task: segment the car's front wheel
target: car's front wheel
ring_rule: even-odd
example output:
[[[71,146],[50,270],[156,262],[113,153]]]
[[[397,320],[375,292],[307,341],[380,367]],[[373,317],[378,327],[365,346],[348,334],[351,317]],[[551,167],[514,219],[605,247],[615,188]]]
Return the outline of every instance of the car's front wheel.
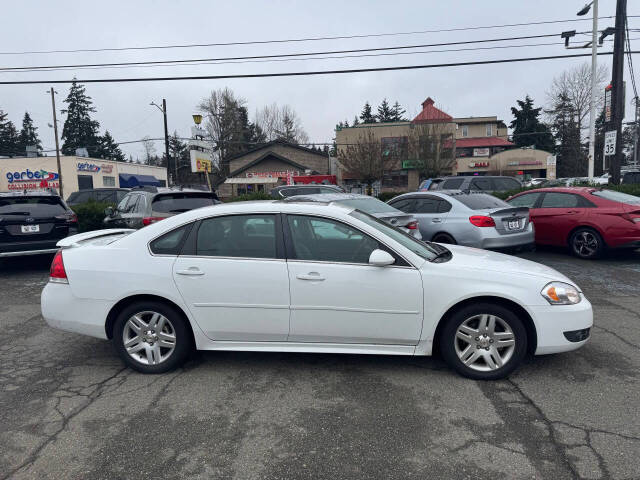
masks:
[[[114,324],[113,341],[118,353],[127,366],[143,373],[164,373],[178,366],[184,362],[192,349],[192,341],[188,327],[182,315],[173,308],[163,303],[147,302],[136,302],[121,311]]]
[[[464,376],[478,380],[492,380],[504,378],[514,371],[521,363],[527,351],[527,334],[523,323],[514,312],[500,305],[488,303],[480,303],[467,306],[457,311],[450,317],[441,333],[439,341],[441,352],[448,365]]]

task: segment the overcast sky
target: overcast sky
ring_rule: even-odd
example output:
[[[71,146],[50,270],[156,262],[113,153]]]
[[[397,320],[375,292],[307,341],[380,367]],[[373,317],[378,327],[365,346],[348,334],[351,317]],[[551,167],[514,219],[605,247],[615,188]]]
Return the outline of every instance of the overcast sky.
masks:
[[[89,2],[40,0],[28,2],[11,2],[3,7],[1,52],[266,40],[402,32],[582,18],[575,15],[586,0],[515,0],[379,1],[326,1],[318,2],[273,1],[127,1]],[[212,90],[226,86],[245,99],[251,116],[266,103],[290,104],[298,113],[312,142],[331,142],[336,122],[347,119],[351,122],[367,100],[375,106],[384,98],[402,103],[410,117],[418,113],[422,102],[430,95],[437,105],[455,117],[495,115],[509,123],[511,105],[529,93],[538,104],[545,102],[550,81],[563,70],[590,59],[575,59],[403,71],[277,78],[98,84],[86,85],[97,111],[93,117],[120,142],[163,135],[162,114],[148,102],[167,100],[169,129],[188,137],[198,102]],[[590,16],[585,22],[340,40],[253,45],[112,52],[0,55],[0,65],[15,66],[113,62],[259,55],[397,46],[557,33],[566,30],[591,30]],[[425,64],[590,52],[586,49],[568,52],[559,44],[518,48],[323,60],[166,67],[77,70],[25,73],[0,73],[2,80],[163,76],[172,75],[209,75],[322,70]],[[46,85],[0,85],[0,106],[19,129],[25,110],[33,116],[45,149],[54,148],[50,101]],[[600,0],[600,16],[615,15],[615,0]],[[516,44],[561,42],[559,37],[510,42]],[[56,85],[59,110],[68,91],[68,85]],[[629,0],[628,16],[640,15],[640,1]],[[125,153],[142,156],[141,144],[122,146]],[[632,48],[640,50],[640,32],[631,32]],[[628,101],[633,97],[628,69],[625,63]],[[614,26],[614,18],[600,20],[599,28]],[[629,28],[640,28],[640,18],[629,18]],[[611,67],[611,56],[603,56],[598,61]],[[636,76],[640,65],[640,55],[636,55]],[[162,142],[157,143],[158,152],[163,150]],[[627,117],[633,116],[628,103]]]

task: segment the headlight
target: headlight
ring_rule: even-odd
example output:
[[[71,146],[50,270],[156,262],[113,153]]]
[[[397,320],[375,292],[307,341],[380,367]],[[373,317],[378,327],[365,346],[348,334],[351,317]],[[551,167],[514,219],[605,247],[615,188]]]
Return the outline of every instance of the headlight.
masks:
[[[576,304],[581,301],[581,296],[579,291],[573,286],[569,284],[561,282],[551,282],[542,289],[541,294],[551,305],[567,305]]]

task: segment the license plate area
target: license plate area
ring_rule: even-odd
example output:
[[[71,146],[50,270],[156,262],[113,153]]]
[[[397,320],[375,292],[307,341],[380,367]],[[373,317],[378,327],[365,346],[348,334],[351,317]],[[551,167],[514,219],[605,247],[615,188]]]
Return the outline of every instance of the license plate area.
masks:
[[[38,225],[21,225],[21,233],[29,234],[30,233],[39,233],[40,231],[40,226]]]

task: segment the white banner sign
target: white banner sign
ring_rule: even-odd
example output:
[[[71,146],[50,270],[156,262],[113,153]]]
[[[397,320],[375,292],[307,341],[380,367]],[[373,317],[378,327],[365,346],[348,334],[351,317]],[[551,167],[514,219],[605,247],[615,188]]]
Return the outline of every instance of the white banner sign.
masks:
[[[193,150],[190,151],[191,169],[192,172],[211,172],[212,164],[212,158],[211,154],[204,152]]]
[[[490,156],[490,149],[488,148],[474,148],[473,151],[473,156],[475,157]]]
[[[616,146],[617,130],[612,130],[614,131],[609,131],[605,132],[604,152],[604,156],[610,156],[615,154],[616,150]]]

